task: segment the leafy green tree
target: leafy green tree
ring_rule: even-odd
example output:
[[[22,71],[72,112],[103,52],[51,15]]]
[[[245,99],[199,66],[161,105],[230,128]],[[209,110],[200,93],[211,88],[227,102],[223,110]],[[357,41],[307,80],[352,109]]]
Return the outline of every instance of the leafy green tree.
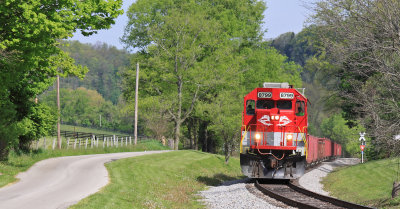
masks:
[[[346,119],[357,121],[357,118],[367,128],[368,134],[372,137],[376,152],[386,152],[387,156],[400,154],[400,144],[394,140],[394,136],[399,134],[400,124],[400,109],[398,103],[400,99],[400,71],[399,64],[400,58],[399,54],[400,50],[399,32],[400,16],[399,10],[400,2],[392,0],[382,0],[378,1],[372,0],[349,1],[325,0],[317,3],[315,8],[314,23],[318,26],[320,37],[331,62],[338,67],[335,72],[340,80],[339,91],[341,96],[345,101],[342,107],[345,112]]]
[[[4,0],[0,5],[0,40],[1,60],[0,65],[1,73],[0,80],[2,84],[0,91],[2,98],[1,104],[3,109],[0,122],[0,158],[5,159],[12,141],[18,142],[17,138],[24,135],[25,124],[33,124],[36,107],[46,111],[44,106],[35,107],[33,100],[34,96],[39,94],[52,84],[56,75],[65,76],[69,74],[82,77],[88,69],[74,65],[73,59],[60,49],[58,40],[65,39],[71,36],[77,30],[81,30],[83,35],[90,35],[101,29],[109,28],[114,22],[114,18],[121,14],[121,0],[111,0],[107,1],[101,0],[92,1],[62,0],[55,2],[51,2],[40,0],[19,1],[11,0]]]
[[[352,157],[357,156],[360,152],[360,147],[359,149],[360,142],[358,141],[360,132],[365,132],[365,128],[360,125],[351,128],[347,125],[348,121],[343,118],[341,114],[334,114],[330,117],[324,119],[321,125],[321,129],[324,136],[342,145],[342,150],[348,155]]]
[[[138,1],[131,6],[128,13],[129,21],[123,40],[129,47],[136,47],[144,49],[135,61],[140,61],[143,83],[147,84],[146,95],[157,96],[159,101],[166,107],[166,111],[174,125],[175,150],[178,148],[181,132],[181,127],[184,122],[191,114],[199,97],[213,87],[209,78],[223,72],[226,68],[223,62],[218,62],[216,54],[233,54],[233,45],[240,46],[244,43],[248,44],[250,40],[259,38],[258,30],[264,6],[258,2],[242,1],[247,6],[238,11],[247,11],[246,15],[250,16],[248,12],[257,14],[249,20],[256,20],[247,26],[237,17],[244,15],[237,11],[230,13],[241,6],[235,1],[219,1],[215,2],[205,1],[159,1],[150,2],[145,1]],[[250,30],[256,29],[255,33],[240,34],[238,30],[241,26]],[[221,68],[214,68],[214,62],[221,63]],[[226,21],[232,21],[231,27]],[[250,11],[251,7],[257,10]]]

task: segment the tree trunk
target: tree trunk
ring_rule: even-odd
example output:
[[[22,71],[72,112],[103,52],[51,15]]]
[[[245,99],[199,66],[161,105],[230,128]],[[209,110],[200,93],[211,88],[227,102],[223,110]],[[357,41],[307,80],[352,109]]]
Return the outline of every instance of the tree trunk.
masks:
[[[0,161],[3,161],[8,159],[8,155],[9,151],[7,145],[7,141],[0,139]]]
[[[229,148],[229,144],[227,139],[225,139],[224,148],[225,159],[225,163],[228,164],[230,156]]]
[[[190,143],[190,149],[193,149],[193,140],[194,142],[192,132],[193,123],[193,120],[191,119],[190,121],[189,119],[188,132]]]
[[[175,133],[174,148],[176,150],[180,149],[179,148],[180,132],[181,123],[179,122],[177,122],[176,125],[175,129]]]
[[[392,191],[392,198],[394,198],[398,196],[399,194],[400,186],[400,182],[398,182],[394,181]]]

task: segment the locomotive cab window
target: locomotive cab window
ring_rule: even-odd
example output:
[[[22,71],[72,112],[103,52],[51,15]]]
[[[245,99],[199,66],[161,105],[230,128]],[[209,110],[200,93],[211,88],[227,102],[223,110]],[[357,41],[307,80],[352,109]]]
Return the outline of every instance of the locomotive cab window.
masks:
[[[296,116],[304,116],[305,114],[305,102],[303,101],[296,101],[296,105],[295,109],[296,113]]]
[[[258,100],[257,102],[257,106],[256,104],[257,109],[270,109],[275,107],[274,102],[273,100]]]
[[[280,100],[282,101],[277,101],[277,108],[280,109],[287,110],[291,110],[292,108],[292,101],[288,100]]]
[[[255,101],[253,100],[247,100],[246,105],[246,114],[249,115],[254,115],[255,113]]]

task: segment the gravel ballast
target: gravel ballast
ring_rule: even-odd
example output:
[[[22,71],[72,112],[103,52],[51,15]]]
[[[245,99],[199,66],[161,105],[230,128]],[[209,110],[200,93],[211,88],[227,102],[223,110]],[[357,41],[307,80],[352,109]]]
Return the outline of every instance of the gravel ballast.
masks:
[[[206,191],[201,191],[199,195],[203,198],[201,200],[209,209],[241,208],[277,209],[286,208],[284,209],[293,208],[263,194],[255,188],[253,183],[248,179],[239,180],[226,182],[219,186],[213,187],[209,187]],[[321,179],[324,177],[336,167],[352,165],[359,163],[359,159],[349,158],[343,158],[330,162],[325,162],[321,165],[305,174],[304,176],[299,179],[299,184],[306,189],[325,195],[329,195],[323,188],[322,184],[320,184]]]
[[[313,169],[302,176],[299,180],[299,184],[306,189],[323,195],[329,196],[329,192],[323,190],[323,185],[320,183],[322,179],[323,178],[330,172],[334,170],[334,169],[338,167],[354,165],[359,163],[361,159],[355,158],[340,158],[330,162],[324,162],[319,166],[317,168]]]

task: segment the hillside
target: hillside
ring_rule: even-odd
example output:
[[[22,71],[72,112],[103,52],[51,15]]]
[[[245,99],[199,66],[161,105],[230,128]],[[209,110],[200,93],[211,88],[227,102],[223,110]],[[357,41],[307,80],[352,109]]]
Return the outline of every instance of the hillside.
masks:
[[[95,90],[103,96],[105,100],[111,101],[113,104],[117,104],[121,93],[121,87],[120,85],[122,80],[119,74],[123,69],[129,67],[129,53],[124,50],[119,50],[113,46],[109,46],[104,43],[99,43],[94,45],[88,44],[83,44],[77,41],[69,41],[67,46],[63,47],[63,50],[69,53],[71,57],[75,59],[76,63],[87,67],[89,71],[83,80],[73,77],[61,78],[60,83],[60,88],[68,88],[75,89],[79,87],[85,87],[86,89]]]

